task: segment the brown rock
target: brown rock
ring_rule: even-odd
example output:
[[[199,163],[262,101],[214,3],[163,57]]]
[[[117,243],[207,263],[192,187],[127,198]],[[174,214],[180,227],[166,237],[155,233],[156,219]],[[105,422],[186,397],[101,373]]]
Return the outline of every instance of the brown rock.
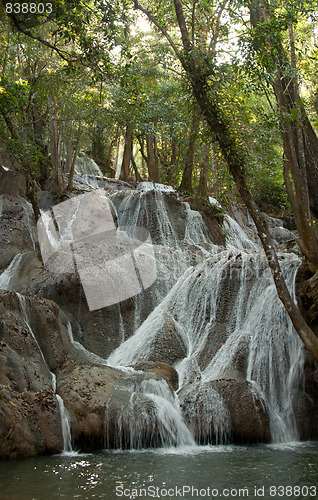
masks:
[[[263,404],[256,395],[250,383],[246,381],[242,382],[229,379],[222,379],[204,383],[198,382],[190,385],[179,394],[182,409],[186,420],[192,429],[197,440],[202,443],[216,443],[225,442],[244,443],[267,442],[271,440],[269,418]]]
[[[156,362],[144,361],[146,362],[139,363],[133,366],[134,369],[157,374],[164,377],[171,385],[174,391],[178,390],[179,379],[177,371],[169,364],[157,361]]]
[[[60,321],[58,307],[51,301],[26,297],[19,298],[16,293],[1,291],[0,296],[0,431],[0,458],[26,457],[46,453],[55,453],[62,450],[63,444],[59,406],[52,387],[52,375],[50,371],[62,365],[70,349],[70,345],[67,334]]]
[[[75,447],[84,450],[90,450],[104,448],[125,448],[143,446],[155,446],[161,444],[161,439],[156,422],[156,414],[154,404],[145,396],[140,388],[143,381],[150,380],[160,380],[161,378],[154,374],[126,373],[107,366],[94,366],[83,363],[70,362],[59,372],[57,390],[63,399],[65,405],[71,417],[71,427],[72,437]]]
[[[24,197],[26,196],[26,180],[25,176],[21,173],[13,170],[9,170],[7,171],[0,166],[0,194],[5,194]]]

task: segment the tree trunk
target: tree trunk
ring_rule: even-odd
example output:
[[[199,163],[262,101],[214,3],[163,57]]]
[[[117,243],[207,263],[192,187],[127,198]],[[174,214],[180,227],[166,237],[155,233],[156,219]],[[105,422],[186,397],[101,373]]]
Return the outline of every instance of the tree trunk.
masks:
[[[197,105],[193,114],[191,127],[190,131],[188,147],[185,162],[185,166],[183,174],[181,183],[178,189],[180,191],[192,192],[192,179],[194,163],[194,159],[196,140],[201,118],[200,113],[200,109]]]
[[[200,176],[198,190],[198,195],[199,197],[208,199],[208,189],[207,189],[208,171],[209,161],[210,157],[209,146],[205,141],[202,147],[202,157],[200,169]]]
[[[58,184],[58,188],[60,195],[64,190],[64,182],[61,161],[59,147],[59,134],[58,129],[57,118],[56,103],[54,98],[50,96],[49,99],[50,115],[51,113],[49,126],[50,136],[50,142],[51,162],[57,176]]]
[[[285,283],[267,224],[264,218],[257,207],[247,186],[245,178],[245,157],[244,152],[239,150],[234,137],[232,137],[229,128],[222,117],[222,113],[218,106],[209,99],[205,82],[200,79],[197,74],[191,75],[191,80],[194,93],[211,130],[217,136],[220,147],[239,192],[254,221],[268,261],[274,280],[279,297],[283,304],[295,328],[307,349],[312,354],[314,358],[318,360],[318,339],[306,323],[298,308],[293,301]],[[192,68],[188,66],[189,74]]]
[[[78,131],[77,140],[73,157],[70,166],[69,176],[68,180],[68,184],[67,188],[68,190],[72,190],[73,186],[73,181],[75,166],[77,157],[80,149],[81,137],[82,128],[81,127],[81,122],[80,120]]]
[[[166,181],[169,185],[173,183],[174,175],[174,171],[176,171],[177,164],[178,158],[178,146],[175,138],[172,138],[171,145],[171,155],[169,164],[167,168],[166,175]]]
[[[136,164],[135,157],[132,150],[131,159],[132,165],[135,173],[135,177],[137,182],[142,182],[143,180],[143,179],[138,170],[138,168]]]
[[[208,78],[211,74],[208,67],[203,64],[198,69],[196,55],[192,50],[191,42],[185,21],[181,0],[174,0],[175,10],[183,44],[183,55],[179,50],[165,30],[146,9],[142,9],[135,0],[135,7],[141,9],[166,37],[185,70],[192,87],[194,95],[211,131],[218,142],[222,153],[242,198],[253,219],[270,267],[278,295],[284,306],[299,336],[310,353],[318,362],[318,339],[305,321],[299,310],[293,301],[283,278],[271,236],[264,218],[257,207],[247,186],[245,176],[247,160],[246,152],[233,135],[215,95],[211,92],[208,82]],[[206,54],[203,54],[203,62],[205,59]]]
[[[282,274],[271,236],[266,222],[256,205],[248,188],[245,179],[246,153],[237,143],[236,138],[232,136],[230,128],[223,116],[222,110],[214,96],[209,91],[207,77],[203,72],[199,72],[189,43],[183,41],[185,56],[181,61],[190,80],[194,94],[211,131],[218,141],[221,151],[240,194],[254,221],[272,273],[278,295],[284,306],[298,334],[306,347],[313,357],[318,361],[318,339],[314,333],[307,324],[291,297]],[[174,0],[178,22],[183,40],[187,31],[180,0]]]
[[[148,132],[146,136],[147,156],[148,178],[150,182],[153,182],[158,183],[159,181],[159,175],[158,162],[157,162],[155,153],[156,151],[156,145],[155,138],[152,132]]]
[[[121,177],[124,181],[128,180],[129,174],[129,169],[131,160],[132,140],[132,135],[131,126],[127,125],[126,129],[125,138],[125,143],[123,157],[121,169]]]
[[[298,87],[296,53],[292,26],[289,27],[290,53],[289,58],[284,49],[280,33],[276,33],[275,37],[267,36],[266,44],[257,42],[258,29],[262,29],[262,21],[270,22],[273,18],[263,1],[255,0],[250,5],[250,22],[256,34],[254,42],[255,51],[262,55],[264,51],[275,50],[276,58],[265,57],[264,69],[276,77],[273,83],[273,87],[278,107],[283,119],[283,129],[282,134],[283,144],[286,161],[284,165],[284,178],[301,242],[300,246],[306,257],[310,268],[314,271],[318,265],[318,241],[312,223],[312,216],[318,213],[318,155],[318,139],[311,125],[301,100]],[[288,183],[288,170],[291,174],[294,184]],[[288,75],[285,74],[288,67]]]

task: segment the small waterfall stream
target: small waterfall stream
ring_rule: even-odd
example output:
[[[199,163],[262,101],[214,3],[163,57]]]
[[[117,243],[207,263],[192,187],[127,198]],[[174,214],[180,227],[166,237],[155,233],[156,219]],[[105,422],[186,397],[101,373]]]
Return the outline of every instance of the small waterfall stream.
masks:
[[[21,263],[23,259],[26,254],[17,254],[12,260],[8,267],[0,274],[0,290],[7,290],[9,291],[14,290],[15,286],[15,279],[18,274],[19,268],[20,270]]]
[[[44,364],[50,375],[52,382],[52,389],[56,397],[58,403],[61,419],[61,427],[63,439],[63,452],[73,452],[72,444],[71,431],[71,425],[70,416],[67,409],[65,407],[63,400],[60,395],[56,393],[56,377],[54,373],[50,371],[49,367],[46,361],[45,357],[36,337],[30,325],[28,307],[26,301],[26,297],[18,293],[17,294],[22,314],[25,323],[29,331],[33,338],[38,349]]]
[[[244,380],[249,381],[253,390],[269,412],[272,438],[276,443],[297,440],[298,436],[292,402],[296,388],[301,387],[303,374],[303,347],[279,299],[263,252],[231,217],[227,217],[227,250],[217,251],[207,239],[202,218],[186,206],[187,220],[186,240],[188,244],[203,245],[203,259],[194,267],[185,262],[180,265],[179,278],[157,306],[131,337],[115,350],[107,360],[110,365],[120,367],[156,359],[157,353],[164,349],[164,325],[170,325],[177,342],[182,345],[185,354],[177,356],[173,363],[179,374],[179,393],[184,398],[194,398],[193,408],[188,413],[193,421],[198,421],[203,434],[208,435],[213,422],[217,442],[224,443],[230,433],[231,425],[230,416],[220,396],[209,384],[215,380],[226,379]],[[166,246],[179,248],[182,261],[182,247],[178,241],[163,205],[163,196],[160,191],[155,194],[160,218],[160,241]],[[125,223],[138,224],[143,220],[143,197],[131,192],[123,203],[127,203],[124,212]],[[280,254],[280,263],[289,289],[293,294],[295,277],[301,259],[292,254]],[[246,360],[244,366],[238,366],[242,350]],[[152,223],[145,214],[147,227]],[[132,216],[129,209],[134,207]]]
[[[151,183],[141,183],[138,190],[115,193],[109,199],[116,212],[119,230],[129,227],[146,227],[151,235],[157,269],[157,281],[151,289],[152,312],[145,318],[143,293],[136,295],[133,324],[133,334],[129,339],[121,316],[120,330],[122,342],[106,361],[91,353],[74,339],[70,323],[67,329],[73,348],[83,351],[93,364],[107,364],[127,372],[133,370],[132,366],[145,361],[164,361],[174,366],[179,376],[179,388],[175,393],[166,381],[155,378],[132,383],[129,404],[122,407],[116,430],[116,448],[141,448],[147,446],[194,446],[195,426],[207,443],[225,444],[231,432],[231,416],[221,396],[212,386],[213,381],[228,379],[248,382],[269,413],[272,437],[275,442],[294,441],[298,437],[293,405],[297,388],[301,387],[303,374],[303,348],[279,299],[263,252],[231,217],[227,216],[224,224],[227,234],[227,249],[213,245],[201,214],[192,210],[188,203],[183,204],[184,227],[171,217],[168,203],[172,189]],[[52,379],[52,386],[60,409],[64,451],[72,451],[70,419],[62,399],[56,392],[56,377],[49,369],[40,347],[30,326],[25,298],[19,294],[21,310],[27,326],[35,341]],[[300,261],[294,254],[280,254],[280,262],[288,286],[293,295],[295,277]],[[14,278],[25,254],[18,254],[0,276],[0,289],[14,290]],[[110,405],[105,406],[105,447],[109,446]],[[62,235],[66,248],[72,240],[72,213],[71,220]],[[130,428],[129,436],[122,436],[122,422],[129,420]],[[188,401],[187,420],[186,425],[182,401]],[[149,443],[144,442],[144,429],[148,429]],[[74,214],[78,208],[74,202]],[[51,232],[54,238],[54,227]]]

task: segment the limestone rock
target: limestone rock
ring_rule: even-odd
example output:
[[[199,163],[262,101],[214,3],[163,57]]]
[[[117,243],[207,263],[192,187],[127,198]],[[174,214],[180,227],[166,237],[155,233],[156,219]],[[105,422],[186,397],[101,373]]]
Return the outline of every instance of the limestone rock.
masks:
[[[178,388],[178,374],[176,370],[169,364],[157,361],[156,362],[144,361],[146,362],[139,363],[133,366],[134,370],[139,370],[147,372],[155,373],[164,377],[171,385],[175,392]]]
[[[1,213],[0,222],[0,245],[1,249],[0,258],[0,271],[4,270],[18,254],[22,254],[28,252],[33,251],[36,243],[36,226],[32,208],[28,202],[22,198],[14,196],[2,195],[0,198]]]
[[[160,445],[161,439],[156,423],[156,414],[153,402],[145,396],[140,389],[141,384],[146,381],[163,379],[157,375],[137,372],[128,373],[106,366],[95,366],[82,363],[70,362],[59,372],[57,390],[62,397],[71,417],[72,438],[75,447],[85,450],[90,450],[104,448],[127,448],[134,446]]]
[[[5,170],[0,165],[0,194],[12,195],[17,196],[26,197],[26,181],[25,176],[21,173],[17,171],[11,170]]]
[[[192,384],[184,389],[180,395],[181,406],[186,420],[192,429],[197,440],[202,443],[212,442],[218,443],[221,435],[225,436],[229,442],[244,443],[269,442],[271,438],[268,414],[263,404],[256,395],[250,383],[246,381],[237,381],[233,379],[214,380],[203,384],[199,382]]]
[[[16,293],[1,291],[0,296],[0,417],[1,422],[0,431],[0,457],[4,458],[23,457],[46,453],[55,453],[61,450],[63,446],[59,407],[52,386],[52,376],[50,372],[63,364],[70,349],[70,345],[67,334],[60,321],[58,307],[53,303],[47,300],[24,297],[19,298]]]

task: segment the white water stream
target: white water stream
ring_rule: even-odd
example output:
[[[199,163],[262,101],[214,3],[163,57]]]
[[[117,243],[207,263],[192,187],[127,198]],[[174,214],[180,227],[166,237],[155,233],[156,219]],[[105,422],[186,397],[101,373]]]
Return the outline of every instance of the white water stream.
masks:
[[[60,414],[61,418],[61,427],[63,439],[63,453],[72,452],[71,425],[70,416],[67,409],[65,407],[63,400],[60,395],[56,394],[56,377],[54,373],[50,371],[49,367],[46,361],[45,357],[36,337],[30,325],[29,315],[28,308],[26,301],[26,297],[18,293],[17,294],[23,319],[29,331],[33,338],[38,349],[44,364],[50,375],[52,382],[52,389],[56,397],[59,407]]]
[[[176,222],[170,219],[166,196],[170,196],[169,190],[147,184],[138,191],[127,191],[121,198],[111,197],[118,215],[118,227],[147,227],[152,234],[158,277],[151,295],[155,309],[144,322],[141,312],[144,306],[143,293],[135,297],[134,335],[124,342],[125,332],[121,331],[123,343],[109,356],[108,364],[120,368],[149,360],[167,352],[165,332],[174,337],[172,345],[181,345],[180,353],[169,353],[174,356],[173,364],[179,375],[179,394],[191,398],[193,394],[190,389],[195,389],[197,396],[188,412],[191,420],[200,422],[202,435],[208,436],[213,423],[217,443],[225,443],[231,430],[231,418],[219,394],[209,386],[211,381],[221,379],[248,380],[268,410],[273,441],[280,442],[296,440],[298,436],[292,402],[303,377],[303,349],[284,309],[279,301],[267,263],[262,251],[233,219],[226,217],[227,249],[222,250],[211,242],[201,215],[191,209],[188,203],[184,205],[184,232],[177,231]],[[152,425],[158,443],[165,446],[194,445],[193,431],[186,426],[180,408],[178,395],[173,393],[165,381],[152,379],[132,386],[130,404],[123,408],[117,424],[117,447],[143,448],[143,430]],[[294,294],[294,279],[300,260],[292,254],[283,254],[280,260],[288,287]],[[0,277],[0,288],[11,289],[12,280],[21,263],[24,254],[16,256]],[[56,394],[61,414],[61,422],[65,451],[71,451],[69,416],[60,397]],[[123,443],[122,422],[130,416],[130,437]],[[21,310],[31,334],[25,301],[20,297]],[[80,343],[75,342],[69,325],[69,337],[74,347],[90,355]],[[237,361],[243,349],[245,365],[239,367]],[[96,355],[92,362],[105,363]],[[55,378],[52,373],[52,389],[56,390]],[[106,407],[105,424],[109,421]],[[149,196],[149,190],[154,188],[154,193]],[[43,353],[35,340],[45,363]]]
[[[296,391],[302,385],[303,369],[303,347],[279,299],[263,252],[233,219],[227,216],[225,224],[228,233],[226,250],[218,252],[206,238],[206,229],[200,215],[186,207],[187,219],[185,240],[188,244],[201,245],[203,260],[193,267],[184,260],[183,249],[170,222],[162,192],[155,190],[159,233],[159,239],[163,246],[178,249],[177,264],[179,278],[162,299],[154,310],[129,339],[116,349],[107,360],[112,366],[121,367],[155,359],[158,351],[165,350],[163,337],[170,326],[178,345],[182,344],[185,354],[177,356],[174,365],[179,375],[179,393],[185,395],[191,383],[200,396],[189,411],[193,420],[200,420],[202,434],[208,435],[212,422],[218,443],[226,442],[231,427],[230,416],[221,398],[209,385],[213,380],[228,379],[246,380],[250,382],[252,389],[268,410],[273,442],[283,442],[297,440],[298,436],[293,407]],[[148,227],[154,214],[150,210],[146,211],[142,194],[136,201],[137,193],[133,191],[123,200],[125,224],[138,225],[142,220]],[[294,280],[300,261],[294,254],[284,254],[279,257],[283,273],[290,291],[294,294]],[[237,361],[243,348],[246,366],[238,368]],[[214,255],[207,259],[207,254]]]

